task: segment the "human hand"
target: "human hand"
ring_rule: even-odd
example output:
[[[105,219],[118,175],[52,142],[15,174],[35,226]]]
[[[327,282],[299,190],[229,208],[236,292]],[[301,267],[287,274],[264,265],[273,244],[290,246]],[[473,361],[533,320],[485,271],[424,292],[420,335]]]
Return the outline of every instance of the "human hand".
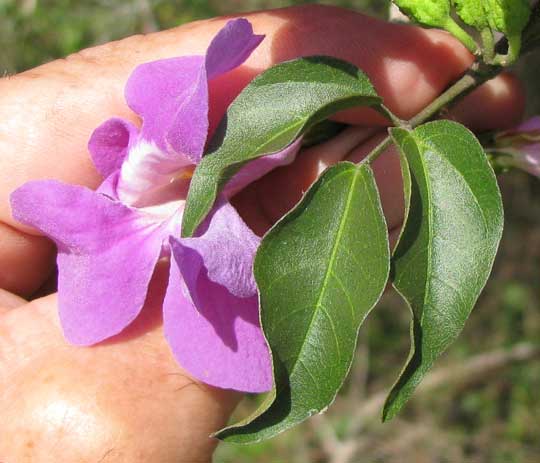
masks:
[[[101,180],[92,165],[85,147],[93,128],[113,114],[136,121],[125,105],[122,90],[129,73],[137,64],[165,57],[202,53],[226,20],[216,19],[186,25],[177,29],[105,45],[0,81],[0,221],[0,286],[8,291],[0,301],[0,389],[0,409],[5,410],[0,429],[0,457],[8,462],[89,461],[209,461],[215,443],[207,435],[224,424],[239,398],[237,394],[204,386],[192,380],[176,365],[161,334],[160,305],[164,275],[157,274],[143,317],[122,334],[95,347],[83,349],[67,345],[61,336],[56,314],[56,295],[51,295],[26,304],[13,294],[29,297],[48,279],[53,270],[54,249],[50,242],[12,220],[8,200],[10,193],[29,179],[52,178],[95,188]],[[244,66],[214,81],[211,88],[212,123],[214,127],[230,101],[252,77],[274,63],[302,55],[327,54],[351,61],[366,71],[386,103],[399,117],[407,118],[416,113],[465,70],[473,58],[447,34],[404,26],[389,25],[345,10],[318,6],[308,6],[246,15],[257,32],[268,36]],[[376,141],[384,121],[367,109],[343,114],[341,120],[364,127],[348,129],[333,140],[304,151],[293,165],[279,169],[244,190],[234,200],[243,217],[260,234],[294,204],[323,167],[345,158],[359,161]],[[524,100],[515,79],[504,75],[483,86],[456,107],[451,116],[477,129],[501,128],[515,124],[521,113]],[[391,150],[374,164],[389,227],[397,231],[402,219],[402,196],[399,165]]]

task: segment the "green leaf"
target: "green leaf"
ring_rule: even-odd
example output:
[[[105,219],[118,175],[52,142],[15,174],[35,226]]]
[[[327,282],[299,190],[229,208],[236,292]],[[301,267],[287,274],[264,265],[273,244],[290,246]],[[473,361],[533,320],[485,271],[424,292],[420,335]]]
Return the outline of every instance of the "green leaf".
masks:
[[[480,30],[485,27],[489,27],[493,30],[509,35],[521,33],[527,24],[530,14],[529,0],[454,0],[458,14],[465,23],[474,27]]]
[[[478,141],[471,132],[459,124],[447,121],[437,121],[419,127],[412,131],[396,128],[391,130],[391,135],[400,149],[404,178],[407,213],[406,223],[393,257],[392,279],[394,286],[410,307],[413,319],[411,327],[411,353],[404,369],[391,391],[384,407],[383,420],[389,420],[400,410],[436,359],[459,335],[489,276],[502,234],[503,224],[503,212],[501,198],[495,176]]]
[[[476,43],[469,34],[465,31],[455,22],[451,16],[451,5],[450,0],[392,0],[398,6],[401,11],[414,21],[425,26],[443,28],[450,32],[464,44],[471,52],[475,53],[478,49]]]
[[[246,163],[259,157],[277,152],[285,148],[314,125],[340,110],[362,105],[378,105],[381,101],[365,74],[349,63],[334,58],[318,56],[302,58],[276,65],[252,81],[230,106],[211,144],[209,152],[202,160],[195,171],[191,184],[184,213],[182,232],[184,236],[191,236],[211,209],[220,191],[227,182]]]
[[[519,53],[521,45],[521,33],[529,21],[530,13],[530,6],[528,0],[454,0],[458,14],[465,23],[480,30],[487,28],[505,34],[508,40],[512,57],[516,58]]]
[[[250,443],[269,438],[326,409],[333,401],[349,370],[354,354],[359,327],[384,290],[389,274],[389,252],[388,233],[372,171],[368,165],[357,166],[351,163],[343,162],[327,170],[292,211],[273,227],[263,240],[255,259],[255,274],[261,297],[261,323],[273,355],[276,400],[250,423],[225,429],[218,434],[218,438],[237,443]]]
[[[444,26],[450,17],[450,11],[451,9],[450,0],[392,0],[399,7],[401,11],[415,21],[426,26],[437,27],[444,27]]]
[[[488,18],[484,12],[485,8],[485,0],[454,0],[457,13],[464,23],[473,27],[479,30],[481,30],[489,26]]]

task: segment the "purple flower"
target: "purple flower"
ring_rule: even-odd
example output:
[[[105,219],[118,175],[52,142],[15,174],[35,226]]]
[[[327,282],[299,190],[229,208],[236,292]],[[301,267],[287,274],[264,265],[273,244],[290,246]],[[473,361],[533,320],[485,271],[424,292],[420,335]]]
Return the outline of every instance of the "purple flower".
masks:
[[[13,215],[20,222],[37,228],[57,243],[59,277],[58,290],[60,320],[67,340],[75,345],[92,345],[119,333],[138,316],[145,302],[149,284],[158,260],[167,259],[171,261],[169,282],[164,302],[164,332],[177,361],[195,377],[214,386],[252,392],[266,391],[272,387],[271,360],[259,325],[258,296],[252,270],[254,254],[260,241],[223,197],[194,238],[179,238],[185,196],[194,165],[200,161],[208,135],[208,81],[241,65],[264,38],[254,34],[250,23],[243,18],[228,22],[212,41],[205,56],[192,56],[160,60],[138,66],[128,80],[125,93],[127,103],[143,120],[141,129],[119,118],[109,119],[94,131],[88,146],[94,163],[105,179],[97,191],[52,180],[32,181],[19,188],[11,196]],[[275,167],[291,161],[299,146],[298,141],[285,150],[250,164],[231,180],[228,192],[236,191]]]
[[[498,133],[494,139],[494,147],[488,149],[488,151],[496,156],[498,161],[503,165],[518,168],[527,172],[537,177],[540,177],[540,116],[536,116],[524,122],[516,128]]]

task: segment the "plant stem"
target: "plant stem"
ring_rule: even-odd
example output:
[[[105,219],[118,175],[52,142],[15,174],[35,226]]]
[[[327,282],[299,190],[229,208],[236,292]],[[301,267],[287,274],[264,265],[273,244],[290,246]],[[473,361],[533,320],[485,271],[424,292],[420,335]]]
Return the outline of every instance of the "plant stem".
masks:
[[[493,32],[489,27],[485,27],[487,28],[482,29],[481,33],[483,48],[483,56],[485,63],[492,63],[495,55],[495,44]]]
[[[444,92],[410,120],[399,124],[402,127],[412,129],[423,123],[428,121],[448,110],[450,106],[454,104],[482,84],[494,77],[502,71],[501,67],[488,65],[477,62],[475,62],[467,72]],[[390,146],[392,140],[389,135],[376,147],[367,155],[363,162],[370,164],[381,155],[384,150]],[[391,121],[400,120],[395,115]]]
[[[390,109],[385,106],[385,105],[382,104],[375,109],[381,114],[387,118],[392,122],[394,126],[399,127],[406,125],[407,125],[407,121],[405,121],[396,116]]]
[[[479,86],[492,78],[502,71],[502,68],[480,64],[477,61],[464,75],[444,92],[424,109],[409,121],[410,128],[414,128],[438,115],[443,110],[447,110],[449,106],[454,104]]]
[[[376,159],[392,144],[392,140],[390,136],[388,136],[383,140],[362,160],[362,164],[370,164]]]

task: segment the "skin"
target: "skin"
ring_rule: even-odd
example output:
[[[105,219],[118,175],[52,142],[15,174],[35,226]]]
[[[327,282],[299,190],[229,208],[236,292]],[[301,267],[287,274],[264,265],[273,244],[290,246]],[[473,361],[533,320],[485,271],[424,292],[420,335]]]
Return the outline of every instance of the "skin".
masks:
[[[216,442],[207,436],[225,424],[241,395],[211,388],[193,381],[174,361],[162,336],[160,312],[166,271],[157,269],[142,317],[122,334],[93,348],[78,348],[65,344],[58,324],[56,298],[49,281],[54,269],[54,246],[35,231],[22,226],[12,219],[8,199],[14,189],[30,179],[52,178],[96,188],[101,180],[91,163],[85,144],[95,126],[114,114],[138,122],[123,100],[123,86],[130,72],[137,64],[165,57],[202,53],[226,19],[222,18],[188,24],[179,28],[144,36],[137,36],[88,50],[0,81],[0,289],[0,440],[0,461],[11,462],[209,462]],[[342,9],[314,5],[244,15],[267,37],[243,67],[211,83],[212,123],[214,127],[230,101],[252,77],[274,63],[301,55],[328,54],[352,61],[366,71],[386,103],[399,117],[409,118],[425,106],[468,67],[473,57],[446,33],[400,25],[391,25]],[[339,115],[339,119],[358,125],[325,144],[304,151],[292,166],[278,169],[239,194],[234,200],[245,220],[261,234],[298,200],[324,167],[343,159],[359,161],[380,138],[385,121],[369,110],[355,110]],[[491,81],[462,101],[448,116],[479,130],[510,127],[519,121],[525,101],[518,82],[508,74]],[[395,153],[390,149],[374,165],[392,237],[399,230],[403,214],[400,172]]]

